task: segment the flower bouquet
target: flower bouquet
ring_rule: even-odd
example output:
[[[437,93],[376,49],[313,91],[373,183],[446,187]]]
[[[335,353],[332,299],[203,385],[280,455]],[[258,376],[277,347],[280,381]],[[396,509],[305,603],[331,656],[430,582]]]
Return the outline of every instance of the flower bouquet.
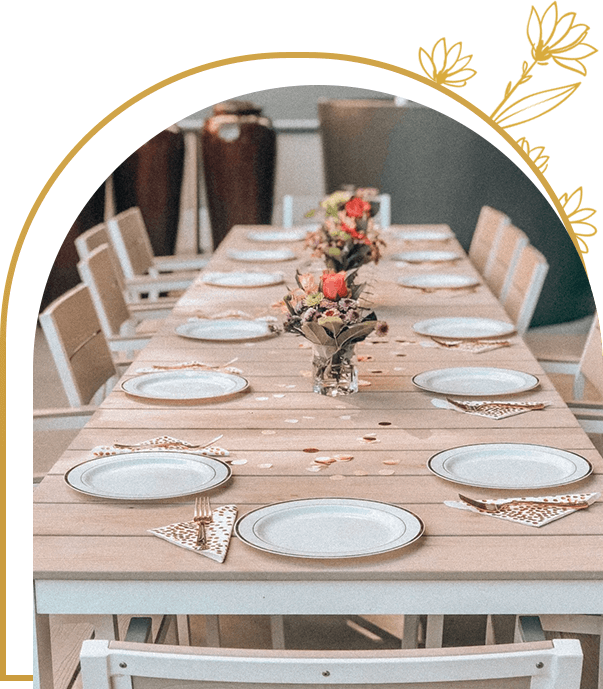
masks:
[[[348,271],[370,262],[378,262],[381,255],[380,247],[385,246],[374,226],[373,219],[379,209],[379,203],[373,200],[377,193],[376,189],[358,189],[354,192],[338,191],[325,198],[320,204],[324,217],[321,227],[307,236],[306,245],[312,249],[314,257],[323,256],[328,269],[337,272]]]
[[[296,274],[298,288],[289,292],[283,299],[288,314],[283,325],[285,331],[302,335],[313,344],[313,389],[316,393],[333,396],[358,392],[358,381],[355,358],[355,344],[364,339],[375,330],[380,336],[387,333],[387,323],[377,321],[374,311],[358,302],[365,284],[354,284],[355,270],[347,272],[324,272],[319,281],[311,274]]]

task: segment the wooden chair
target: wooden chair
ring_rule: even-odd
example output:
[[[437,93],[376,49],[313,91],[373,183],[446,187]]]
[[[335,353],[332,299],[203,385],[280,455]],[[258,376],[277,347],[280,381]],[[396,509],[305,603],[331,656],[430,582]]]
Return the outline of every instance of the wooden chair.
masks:
[[[498,241],[492,253],[488,274],[484,276],[491,290],[503,302],[509,288],[513,274],[523,250],[530,242],[524,232],[512,225],[508,224],[502,228]]]
[[[38,316],[70,405],[69,409],[52,409],[34,410],[34,430],[53,430],[83,427],[105,395],[117,379],[118,373],[97,316],[87,286],[80,284],[67,292],[52,303]]]
[[[145,689],[159,686],[163,689],[176,689],[191,680],[196,688],[219,689],[253,687],[321,687],[327,685],[337,687],[361,686],[367,688],[386,687],[470,689],[492,687],[544,689],[579,689],[583,656],[578,640],[530,641],[503,645],[420,650],[356,651],[267,651],[155,645],[129,639],[146,638],[144,626],[139,624],[135,634],[129,634],[124,642],[97,640],[84,641],[80,655],[83,689]]]
[[[490,273],[492,266],[494,255],[498,247],[503,229],[510,224],[510,218],[502,212],[485,205],[480,212],[470,245],[468,254],[471,261],[482,276],[487,277]]]
[[[169,308],[160,309],[156,303],[142,304],[134,311],[126,302],[111,260],[111,251],[109,245],[103,244],[91,252],[86,259],[79,262],[77,267],[83,281],[88,288],[104,334],[111,349],[125,349],[129,351],[140,349],[148,343],[148,337],[156,331],[161,319],[166,317],[170,312]]]
[[[528,328],[538,301],[549,267],[547,260],[536,248],[528,244],[522,247],[515,266],[510,266],[511,273],[507,282],[502,290],[501,301],[506,311],[516,325],[517,332],[522,335]],[[511,239],[515,238],[515,244],[523,244],[525,235],[519,230],[520,234],[511,233]],[[507,231],[516,229],[509,227]]]
[[[171,273],[171,280],[180,285],[171,289],[185,289],[194,279],[198,271],[205,267],[209,261],[208,257],[198,255],[184,256],[177,255],[173,256],[155,257],[151,245],[144,223],[141,211],[138,207],[132,207],[108,220],[106,224],[112,244],[123,271],[126,280],[145,275],[157,278],[162,273]]]
[[[116,278],[126,301],[131,305],[130,309],[137,309],[139,304],[145,304],[150,301],[158,302],[163,306],[168,306],[176,303],[178,297],[159,296],[161,292],[168,292],[172,290],[180,289],[180,281],[175,282],[178,287],[174,287],[174,282],[169,275],[154,277],[143,275],[126,278],[112,244],[106,224],[101,223],[79,235],[74,241],[80,260],[86,260],[93,250],[105,244],[109,246],[111,260]]]

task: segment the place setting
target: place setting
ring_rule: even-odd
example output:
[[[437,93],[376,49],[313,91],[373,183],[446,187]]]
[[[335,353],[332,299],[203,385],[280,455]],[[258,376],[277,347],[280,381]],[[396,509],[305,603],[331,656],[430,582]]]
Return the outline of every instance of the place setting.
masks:
[[[203,273],[201,280],[204,284],[212,286],[230,288],[241,288],[268,287],[284,283],[284,275],[279,272],[243,272],[239,271],[221,272],[212,271]]]
[[[232,259],[237,261],[244,262],[259,263],[264,262],[268,263],[273,262],[281,262],[293,260],[297,257],[296,253],[289,249],[281,248],[283,249],[269,249],[245,250],[231,249],[227,252],[227,256]]]
[[[403,251],[390,255],[389,258],[400,266],[404,266],[416,264],[424,264],[454,262],[463,258],[458,252],[452,251],[422,250],[420,251]]]
[[[428,274],[411,275],[403,276],[397,279],[397,283],[403,287],[421,291],[425,293],[430,293],[441,290],[452,291],[475,291],[482,283],[478,278],[466,275],[453,273],[426,273]]]
[[[249,319],[239,318],[210,319],[206,318],[191,318],[186,322],[177,326],[175,330],[176,334],[185,338],[213,342],[236,342],[266,339],[278,335],[280,331],[279,327],[268,318]]]
[[[426,241],[437,242],[448,241],[454,237],[452,230],[446,226],[395,226],[390,226],[389,236],[394,239],[406,241]]]
[[[429,342],[422,342],[420,346],[476,353],[484,353],[498,348],[512,346],[508,336],[515,334],[516,330],[513,324],[494,319],[470,317],[440,317],[420,321],[413,324],[413,331],[418,334],[430,338]]]
[[[288,229],[251,230],[246,234],[247,239],[256,242],[292,242],[303,241],[309,232],[315,231],[319,228],[319,224],[309,224],[306,226],[292,227]]]

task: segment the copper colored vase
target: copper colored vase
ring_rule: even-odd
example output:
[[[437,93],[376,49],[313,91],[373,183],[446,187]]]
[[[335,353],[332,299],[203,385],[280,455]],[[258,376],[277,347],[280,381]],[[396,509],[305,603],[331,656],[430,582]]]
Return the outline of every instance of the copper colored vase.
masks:
[[[201,136],[205,182],[214,246],[218,245],[235,224],[270,224],[272,216],[276,154],[276,136],[269,119],[261,115],[261,109],[249,102],[241,101],[230,101],[214,106],[213,115],[205,122]]]

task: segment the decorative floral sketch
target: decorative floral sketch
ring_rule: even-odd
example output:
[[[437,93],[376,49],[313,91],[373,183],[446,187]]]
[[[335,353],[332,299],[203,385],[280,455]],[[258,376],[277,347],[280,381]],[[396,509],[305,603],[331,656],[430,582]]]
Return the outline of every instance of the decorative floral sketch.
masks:
[[[597,211],[591,208],[582,208],[583,190],[581,186],[570,195],[564,193],[560,199],[562,205],[572,226],[572,230],[576,236],[581,252],[584,254],[588,253],[588,247],[583,238],[593,236],[597,233],[597,229],[591,222],[587,222]]]
[[[544,155],[545,146],[531,147],[526,139],[522,136],[517,142],[521,147],[523,151],[527,153],[530,158],[542,173],[544,173],[548,167],[549,156]]]
[[[473,56],[472,54],[461,58],[462,42],[455,43],[448,51],[445,38],[441,38],[435,45],[429,55],[422,47],[419,51],[419,59],[423,70],[427,76],[437,84],[449,87],[458,88],[465,86],[468,80],[474,77],[477,72],[467,67]]]

